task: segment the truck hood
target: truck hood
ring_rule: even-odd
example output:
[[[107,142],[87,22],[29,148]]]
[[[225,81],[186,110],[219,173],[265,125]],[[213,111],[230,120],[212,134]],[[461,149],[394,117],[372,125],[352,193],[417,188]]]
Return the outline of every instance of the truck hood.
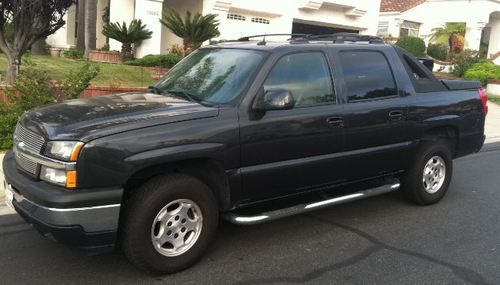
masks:
[[[29,111],[21,118],[21,122],[25,127],[43,135],[50,140],[80,140],[85,142],[99,137],[151,126],[182,121],[213,117],[218,115],[218,109],[214,107],[208,107],[179,98],[149,93],[136,92],[97,97],[85,99],[69,100],[62,103],[49,105]]]

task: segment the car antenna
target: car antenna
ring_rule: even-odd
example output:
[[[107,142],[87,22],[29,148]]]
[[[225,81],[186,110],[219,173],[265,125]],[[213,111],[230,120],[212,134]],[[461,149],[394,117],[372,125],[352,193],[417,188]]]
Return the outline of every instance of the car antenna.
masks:
[[[264,34],[262,41],[258,42],[257,45],[266,45],[266,34]]]

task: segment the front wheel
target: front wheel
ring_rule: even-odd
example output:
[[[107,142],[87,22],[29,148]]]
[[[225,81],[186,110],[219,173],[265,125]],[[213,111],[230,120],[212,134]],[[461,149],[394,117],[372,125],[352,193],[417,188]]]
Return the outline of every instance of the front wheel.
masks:
[[[187,268],[196,262],[202,255],[215,235],[218,222],[218,207],[211,190],[202,182],[192,177],[179,174],[157,177],[147,182],[131,197],[129,202],[126,206],[121,225],[121,237],[124,253],[133,264],[144,271],[163,274],[176,272]]]
[[[452,157],[448,145],[440,141],[435,142],[427,142],[422,145],[410,170],[405,175],[402,180],[402,191],[408,199],[420,205],[430,205],[438,202],[443,198],[447,191],[452,178],[453,166]]]

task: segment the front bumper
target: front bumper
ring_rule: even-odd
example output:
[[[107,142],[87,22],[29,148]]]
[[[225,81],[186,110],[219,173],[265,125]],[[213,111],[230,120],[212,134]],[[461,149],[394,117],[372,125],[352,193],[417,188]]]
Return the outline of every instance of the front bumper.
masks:
[[[60,242],[87,249],[105,248],[114,245],[118,228],[121,201],[123,192],[122,188],[87,189],[69,190],[41,181],[34,180],[23,174],[16,167],[13,152],[8,152],[5,157],[3,163],[6,185],[6,189],[12,192],[13,196],[12,204],[18,214],[31,224],[44,235],[51,237]]]

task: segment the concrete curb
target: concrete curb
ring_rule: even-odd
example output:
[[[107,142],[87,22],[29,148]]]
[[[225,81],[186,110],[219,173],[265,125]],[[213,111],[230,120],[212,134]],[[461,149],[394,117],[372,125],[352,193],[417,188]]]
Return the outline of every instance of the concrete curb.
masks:
[[[1,152],[0,153],[0,208],[2,207],[1,204],[3,204],[4,198],[4,177],[2,164],[5,153]]]

